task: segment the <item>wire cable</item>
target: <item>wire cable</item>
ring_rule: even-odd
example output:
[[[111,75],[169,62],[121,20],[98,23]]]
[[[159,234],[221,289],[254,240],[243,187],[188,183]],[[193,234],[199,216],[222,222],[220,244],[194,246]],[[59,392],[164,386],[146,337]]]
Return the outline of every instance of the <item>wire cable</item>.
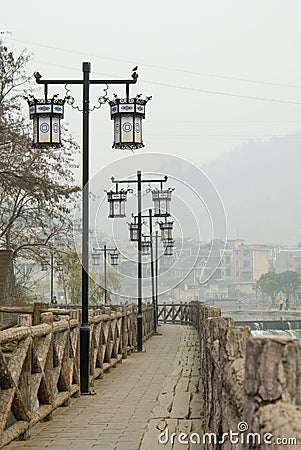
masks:
[[[165,70],[175,72],[185,73],[193,75],[213,77],[223,79],[227,79],[237,81],[257,84],[261,84],[282,87],[296,88],[300,90],[301,86],[282,83],[277,83],[258,80],[254,80],[245,78],[230,76],[216,74],[210,73],[203,73],[195,71],[185,69],[173,68],[160,65],[147,64],[139,62],[139,66],[143,66],[152,68]],[[30,41],[26,41],[9,37],[6,37],[6,39],[26,44],[35,45],[44,48],[55,50],[59,50],[65,52],[102,59],[115,62],[119,62],[131,64],[136,64],[137,61],[115,58],[104,56],[63,48],[53,46]]]
[[[264,97],[260,97],[230,93],[221,91],[216,91],[204,89],[190,87],[165,83],[158,82],[147,80],[141,80],[140,83],[142,83],[167,87],[197,92],[201,92],[210,94],[226,96],[254,100],[263,101],[267,102],[280,103],[288,104],[301,105],[301,102],[287,100],[266,98]],[[108,74],[93,72],[95,75],[102,76],[107,76],[117,78],[121,78],[112,74]],[[38,61],[39,63],[48,65],[62,67],[68,69],[68,67],[50,63],[48,62]],[[77,70],[75,69],[69,67],[69,70]]]

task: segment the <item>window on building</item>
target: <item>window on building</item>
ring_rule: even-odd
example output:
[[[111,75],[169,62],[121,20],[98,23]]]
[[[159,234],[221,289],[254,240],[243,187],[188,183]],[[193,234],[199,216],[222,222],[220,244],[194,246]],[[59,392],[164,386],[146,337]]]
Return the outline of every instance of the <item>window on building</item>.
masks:
[[[250,256],[250,250],[243,250],[243,256]]]
[[[226,268],[226,275],[227,277],[231,276],[231,269],[230,268]]]
[[[241,276],[241,281],[245,282],[249,282],[252,281],[252,272],[244,272],[246,273],[242,273]]]
[[[245,260],[243,263],[243,267],[245,268],[249,268],[250,266],[250,261],[249,260]]]
[[[226,255],[225,258],[225,263],[227,264],[231,264],[231,256],[230,255]]]

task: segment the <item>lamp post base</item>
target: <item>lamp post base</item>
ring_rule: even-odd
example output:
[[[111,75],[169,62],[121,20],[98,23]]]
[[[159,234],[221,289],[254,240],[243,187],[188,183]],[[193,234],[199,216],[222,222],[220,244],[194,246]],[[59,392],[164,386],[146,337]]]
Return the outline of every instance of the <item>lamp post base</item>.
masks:
[[[137,320],[137,350],[138,352],[142,352],[143,348],[143,319],[142,315],[138,315]]]
[[[90,394],[89,381],[89,375],[90,369],[89,371],[90,361],[89,349],[90,337],[90,328],[88,324],[81,324],[80,331],[80,389],[81,395],[86,395]]]

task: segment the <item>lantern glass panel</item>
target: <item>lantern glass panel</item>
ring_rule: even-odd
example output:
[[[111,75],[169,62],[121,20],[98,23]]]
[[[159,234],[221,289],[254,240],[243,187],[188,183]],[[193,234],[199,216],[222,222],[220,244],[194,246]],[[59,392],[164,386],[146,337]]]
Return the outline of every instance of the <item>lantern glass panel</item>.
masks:
[[[124,215],[125,207],[124,209],[124,204],[121,200],[117,199],[112,202],[113,204],[113,216],[116,217],[123,217]]]
[[[120,201],[120,216],[125,216],[125,201]]]

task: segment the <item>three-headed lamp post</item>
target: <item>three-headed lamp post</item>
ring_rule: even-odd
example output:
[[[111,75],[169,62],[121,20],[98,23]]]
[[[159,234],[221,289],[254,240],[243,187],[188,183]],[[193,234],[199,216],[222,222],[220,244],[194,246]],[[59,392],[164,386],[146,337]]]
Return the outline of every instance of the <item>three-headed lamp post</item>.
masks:
[[[94,248],[92,253],[91,254],[92,260],[92,264],[95,265],[99,265],[100,261],[100,255],[101,251],[103,253],[104,261],[104,303],[107,304],[108,302],[107,279],[107,257],[109,254],[109,262],[111,266],[117,266],[118,264],[118,259],[120,254],[117,248],[110,248],[105,243],[102,247]]]
[[[166,176],[162,179],[143,179],[141,171],[137,171],[137,177],[133,180],[116,180],[112,177],[112,183],[115,184],[115,190],[107,191],[107,197],[109,204],[109,218],[118,218],[126,216],[125,205],[127,198],[125,190],[119,189],[119,185],[123,183],[129,184],[136,184],[137,188],[138,210],[137,216],[131,224],[129,224],[130,238],[133,241],[137,241],[138,245],[137,251],[138,251],[137,273],[138,285],[137,290],[138,304],[137,327],[137,349],[140,353],[143,349],[143,326],[142,303],[142,256],[150,253],[151,247],[151,241],[147,238],[143,238],[142,233],[142,187],[143,183],[159,183],[160,187],[152,190],[154,206],[154,216],[159,217],[168,217],[170,214],[170,207],[172,188],[163,189],[163,184],[167,181],[168,177]],[[124,205],[120,206],[120,194],[123,195],[122,201]]]

